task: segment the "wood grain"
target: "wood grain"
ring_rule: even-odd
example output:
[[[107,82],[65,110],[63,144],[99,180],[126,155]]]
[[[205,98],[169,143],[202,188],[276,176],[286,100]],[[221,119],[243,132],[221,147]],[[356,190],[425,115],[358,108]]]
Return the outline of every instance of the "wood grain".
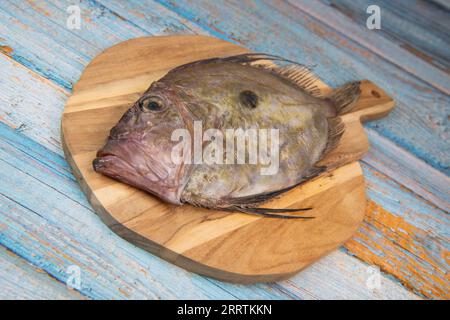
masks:
[[[362,157],[368,150],[367,138],[360,122],[384,117],[393,107],[394,103],[381,89],[367,81],[361,83],[362,93],[354,112],[341,116],[347,128],[339,146],[320,163],[336,167],[343,166],[300,187],[267,204],[271,207],[313,206],[311,213],[317,218],[309,221],[294,221],[267,219],[243,214],[232,214],[183,206],[179,207],[166,204],[151,196],[93,172],[92,162],[96,152],[103,144],[110,129],[130,106],[149,85],[175,66],[204,58],[237,54],[248,51],[243,48],[215,38],[200,36],[144,37],[127,41],[108,49],[92,61],[83,73],[66,105],[62,120],[63,143],[66,156],[91,203],[109,227],[123,238],[184,268],[219,279],[236,282],[273,281],[288,277],[337,247],[351,236],[362,220],[365,206],[364,185],[361,169],[354,161]],[[127,65],[127,69],[122,72],[122,65]],[[238,252],[240,259],[234,258]]]
[[[351,32],[333,29],[283,1],[277,1],[274,6],[260,1],[257,5],[250,5],[241,1],[228,1],[226,5],[220,1],[157,1],[89,1],[80,3],[82,26],[80,30],[67,30],[66,25],[67,15],[65,11],[71,2],[51,0],[38,2],[30,1],[19,2],[3,1],[0,5],[0,20],[12,22],[0,25],[0,34],[12,36],[0,36],[0,46],[7,48],[8,55],[23,65],[66,89],[70,89],[77,80],[86,64],[104,49],[118,42],[145,35],[184,34],[207,34],[240,44],[254,51],[274,53],[307,64],[315,65],[315,71],[330,85],[336,87],[348,81],[359,79],[370,79],[385,90],[398,104],[391,117],[369,125],[372,129],[444,173],[450,168],[448,161],[448,133],[447,128],[450,97],[403,69],[415,67],[405,64],[412,61],[399,59],[405,66],[400,67],[379,56],[350,38]],[[434,28],[427,28],[426,37],[433,38]],[[428,73],[434,83],[439,82],[433,73]],[[366,16],[366,12],[360,12],[360,16]],[[358,26],[368,31],[363,24]]]
[[[79,265],[83,272],[82,294],[91,298],[112,299],[150,298],[154,297],[194,299],[202,298],[277,299],[324,299],[330,297],[345,299],[410,299],[416,297],[386,275],[380,274],[383,285],[378,291],[368,289],[365,282],[368,265],[342,251],[335,252],[286,282],[254,285],[234,285],[193,276],[164,261],[114,237],[105,225],[97,219],[74,177],[70,174],[70,168],[60,155],[43,146],[49,140],[60,140],[51,135],[42,139],[42,145],[29,138],[38,126],[34,121],[39,121],[34,112],[24,113],[21,121],[26,121],[27,125],[24,130],[19,130],[20,124],[10,126],[0,123],[0,171],[3,183],[0,192],[5,197],[0,199],[0,225],[2,229],[0,240],[2,244],[43,269],[53,277],[62,281],[66,280],[65,270],[69,264]],[[0,83],[1,92],[7,97],[16,97],[24,100],[28,106],[37,105],[34,101],[39,95],[17,89],[28,83],[36,83],[33,87],[42,90],[38,83],[48,90],[47,105],[45,101],[41,107],[41,113],[51,109],[55,99],[59,96],[57,88],[51,83],[13,62],[0,59],[2,70],[7,74],[6,81]],[[58,123],[43,123],[51,131],[57,131]],[[24,185],[35,191],[22,193]],[[0,107],[8,106],[7,101],[1,101]],[[397,194],[402,189],[393,189],[390,193]],[[74,248],[69,243],[77,243]],[[105,274],[105,264],[109,270]],[[53,224],[60,227],[51,228]]]
[[[449,14],[444,10],[423,0],[410,1],[406,0],[391,1],[387,0],[379,0],[375,3],[382,9],[382,24],[380,29],[371,33],[365,33],[373,38],[366,46],[371,46],[381,41],[389,41],[391,45],[405,50],[424,62],[448,72],[450,67],[450,61],[448,55],[450,48],[450,26],[448,22]],[[323,16],[317,15],[318,19],[326,18],[330,19],[324,22],[333,26],[346,34],[359,38],[366,25],[366,20],[369,15],[366,11],[367,7],[374,3],[369,0],[320,0],[321,2],[330,7],[326,9],[320,2],[316,8],[324,12]],[[379,52],[388,59],[402,56],[389,51]],[[385,39],[373,41],[375,33]],[[355,28],[359,27],[360,31],[350,32],[349,28]],[[416,74],[420,77],[424,72],[419,70]],[[399,61],[399,65],[406,65],[405,61]],[[334,12],[334,17],[330,17],[330,12]],[[425,74],[429,75],[430,71],[426,70]],[[366,37],[363,41],[370,40]],[[409,56],[409,62],[413,62]]]
[[[384,271],[404,280],[404,285],[411,290],[422,293],[426,293],[426,296],[450,299],[448,273],[447,267],[450,256],[446,244],[446,239],[436,235],[435,244],[444,255],[440,257],[435,256],[424,246],[417,246],[417,243],[427,243],[430,235],[420,229],[415,227],[404,218],[396,216],[385,210],[374,202],[369,202],[366,218],[355,239],[347,242],[345,246],[348,250],[364,260],[379,266]],[[415,255],[406,254],[398,250],[394,243],[409,248]],[[378,253],[366,250],[367,247],[378,248]],[[448,224],[443,228],[449,228]],[[416,262],[418,257],[420,263]]]
[[[342,31],[360,44],[394,64],[406,69],[410,73],[420,77],[440,90],[447,94],[450,94],[449,74],[432,64],[429,60],[414,54],[413,50],[408,50],[408,46],[393,45],[391,38],[386,38],[376,32],[372,32],[366,26],[364,17],[369,17],[362,14],[357,15],[359,19],[358,24],[352,23],[350,19],[343,14],[337,14],[335,10],[324,4],[319,1],[314,2],[308,1],[295,1],[289,0],[288,2],[293,6],[309,14],[313,17],[328,25],[335,27]],[[383,10],[382,18],[383,24],[381,30],[397,29],[395,27],[385,22],[392,21],[383,9],[386,8],[385,3],[377,3]],[[363,1],[359,0],[358,7],[361,13],[365,13],[367,7],[372,3],[369,1]],[[417,32],[423,35],[423,32]],[[348,11],[343,11],[348,14]]]
[[[0,243],[63,283],[67,280],[66,268],[71,265],[79,266],[82,272],[81,294],[94,299],[318,299],[323,299],[331,296],[342,299],[362,298],[371,299],[412,299],[417,297],[385,274],[381,274],[382,287],[375,291],[368,289],[365,283],[368,265],[344,252],[337,251],[324,261],[320,260],[309,271],[303,272],[286,282],[271,284],[243,285],[230,284],[191,274],[152,255],[119,238],[107,228],[93,212],[63,158],[23,135],[0,122],[0,178],[3,182],[0,186]]]
[[[115,247],[121,253],[113,257],[110,263],[121,267],[108,270],[128,289],[120,293],[115,282],[104,276],[101,252],[109,252],[112,240],[106,229],[93,228],[84,222],[91,213],[77,207],[72,218],[57,214],[61,199],[55,197],[58,189],[68,199],[63,206],[67,208],[78,205],[71,198],[89,207],[72,178],[62,179],[66,175],[71,176],[60,154],[59,120],[71,83],[75,82],[89,60],[105,48],[119,41],[146,34],[189,33],[211,34],[238,42],[254,50],[277,53],[300,61],[317,64],[316,70],[333,86],[359,78],[369,78],[385,88],[399,104],[390,117],[366,127],[371,145],[370,153],[364,158],[364,171],[369,199],[395,217],[405,219],[426,236],[420,238],[410,234],[414,242],[383,241],[381,249],[377,243],[387,229],[375,220],[366,236],[374,241],[364,241],[358,233],[355,238],[365,245],[351,249],[352,254],[370,263],[391,264],[397,279],[412,286],[417,293],[434,298],[440,298],[419,288],[440,284],[431,277],[449,269],[447,264],[442,265],[441,260],[448,252],[448,217],[445,213],[449,203],[448,180],[444,173],[446,166],[445,133],[448,99],[420,79],[420,73],[415,77],[351,40],[352,34],[341,28],[344,24],[334,24],[332,28],[291,8],[281,1],[275,6],[244,4],[228,1],[226,7],[223,2],[181,1],[172,7],[165,1],[113,1],[81,2],[82,29],[69,32],[66,25],[68,1],[13,2],[4,0],[0,5],[1,20],[9,23],[0,25],[0,47],[13,61],[0,54],[2,77],[0,95],[0,121],[15,129],[22,140],[7,152],[19,153],[21,158],[3,158],[21,169],[1,167],[10,177],[26,171],[28,180],[13,179],[4,184],[3,192],[16,201],[0,218],[3,226],[11,226],[3,230],[1,242],[18,252],[28,260],[39,265],[54,277],[64,279],[63,256],[69,255],[94,275],[87,278],[83,293],[91,297],[142,297],[146,294],[132,279],[138,279],[160,297],[197,297],[195,291],[187,288],[199,288],[213,296],[214,287],[220,287],[240,298],[270,297],[281,284],[253,286],[236,286],[223,283],[189,282],[181,272],[149,255],[142,255],[124,244]],[[365,284],[357,281],[365,277],[365,264],[343,253],[331,263],[338,268],[332,269],[325,259],[313,265],[311,272],[303,272],[283,287],[283,297],[312,298],[402,297],[402,289],[387,287],[377,293],[366,292]],[[411,47],[435,46],[434,52],[446,52],[439,39],[439,30],[433,24],[445,24],[445,19],[435,18],[448,13],[429,3],[401,1],[407,3],[408,10],[401,9],[401,2],[382,2],[383,26],[394,25],[375,32],[383,35],[387,32],[398,32],[391,40],[395,46],[404,40]],[[79,252],[66,252],[65,229],[44,230],[53,234],[49,241],[42,232],[34,233],[34,223],[45,225],[45,221],[55,221],[71,230],[69,238],[78,243]],[[22,208],[20,203],[38,212],[43,218],[28,225],[12,218],[14,211]],[[182,289],[166,290],[152,284],[153,275],[163,280],[165,272],[174,272]],[[35,199],[47,194],[45,201],[33,201],[14,191],[35,181]],[[352,22],[364,29],[367,15],[358,1],[353,8]],[[382,221],[398,232],[397,218]],[[416,253],[423,249],[434,262],[430,264]],[[415,271],[411,273],[401,256],[407,256]],[[137,266],[152,269],[152,276],[142,274]],[[21,217],[36,215],[31,211],[21,211]],[[139,261],[134,265],[127,263],[131,256]],[[88,241],[100,234],[103,241]],[[404,33],[409,32],[421,39],[413,39]],[[56,253],[47,247],[48,243],[58,249]],[[414,16],[412,25],[408,19],[413,9]],[[447,57],[443,55],[438,64],[444,64]],[[82,236],[74,230],[87,230]],[[386,252],[391,258],[383,258]]]
[[[270,52],[315,66],[315,73],[331,86],[339,86],[346,82],[361,79],[369,79],[385,90],[396,102],[396,106],[391,115],[383,120],[368,124],[371,128],[446,174],[450,173],[450,165],[448,156],[449,146],[445,141],[449,140],[448,123],[447,115],[450,110],[450,96],[436,89],[420,77],[415,76],[404,70],[412,68],[411,61],[399,57],[395,59],[403,63],[401,67],[388,61],[352,38],[352,33],[342,32],[322,23],[302,10],[284,1],[260,1],[253,5],[242,1],[228,0],[226,6],[219,2],[179,0],[158,0],[158,2],[178,13],[181,17],[194,21],[207,32],[228,41],[234,41],[257,52]],[[442,73],[436,74],[427,69],[427,78],[435,84],[442,80]],[[372,32],[363,25],[358,25],[367,33]],[[450,76],[443,79],[448,84]],[[132,11],[127,14],[131,19]],[[375,46],[382,45],[375,42]]]
[[[73,300],[84,299],[76,290],[70,290],[62,283],[55,281],[44,271],[31,265],[11,252],[0,246],[0,298],[3,300],[21,300],[25,299],[40,300],[60,300],[69,299]]]
[[[235,285],[194,276],[150,254],[146,253],[116,236],[96,217],[64,159],[58,154],[63,151],[52,152],[47,141],[59,141],[59,136],[40,135],[39,143],[30,138],[39,126],[45,126],[49,132],[58,132],[59,123],[51,121],[38,125],[35,109],[45,116],[57,100],[64,104],[57,87],[50,82],[7,58],[0,56],[0,63],[6,76],[0,87],[4,97],[0,106],[9,105],[9,99],[22,101],[23,108],[31,111],[15,119],[16,124],[0,122],[0,171],[2,182],[0,192],[3,196],[0,200],[0,240],[1,244],[38,266],[60,281],[66,281],[65,269],[72,263],[81,267],[83,274],[82,294],[94,299],[182,298],[187,299],[210,298],[233,299],[323,299],[331,296],[336,298],[347,299],[365,298],[370,299],[410,299],[416,297],[387,275],[381,274],[383,287],[375,291],[368,289],[365,283],[368,265],[342,251],[332,253],[333,266],[330,271],[329,259],[319,260],[310,271],[302,272],[287,282],[251,285]],[[34,93],[33,88],[41,88],[49,95],[37,110],[39,95]],[[25,184],[32,192],[22,192]],[[28,83],[36,83],[29,90]],[[398,210],[405,210],[403,204]],[[24,121],[27,126],[20,126]]]

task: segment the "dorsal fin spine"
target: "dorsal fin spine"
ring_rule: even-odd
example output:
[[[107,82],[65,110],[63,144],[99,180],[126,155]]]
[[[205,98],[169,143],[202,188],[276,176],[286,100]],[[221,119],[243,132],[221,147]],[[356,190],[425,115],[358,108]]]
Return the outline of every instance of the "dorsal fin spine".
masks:
[[[307,66],[298,63],[291,60],[285,59],[279,56],[261,53],[249,53],[221,58],[213,58],[201,60],[185,64],[173,69],[168,73],[172,73],[192,66],[210,63],[216,63],[224,61],[261,68],[282,77],[311,95],[317,97],[322,97],[323,95],[321,91],[314,83],[317,79],[317,77],[311,73],[311,69]],[[283,66],[274,66],[262,63],[264,61],[276,61],[285,63],[289,63],[289,65]]]

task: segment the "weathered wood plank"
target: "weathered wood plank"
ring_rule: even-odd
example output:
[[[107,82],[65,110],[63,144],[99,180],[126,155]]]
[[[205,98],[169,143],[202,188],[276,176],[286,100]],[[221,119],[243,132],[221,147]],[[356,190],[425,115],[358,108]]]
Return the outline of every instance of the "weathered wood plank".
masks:
[[[142,36],[146,34],[143,30],[123,20],[106,9],[98,6],[93,0],[76,4],[81,8],[81,29],[69,30],[66,25],[69,13],[65,10],[74,3],[54,1],[54,4],[48,2],[20,1],[2,1],[0,8],[0,20],[8,23],[0,23],[0,45],[7,49],[6,53],[22,64],[67,89],[71,88],[72,84],[79,76],[81,71],[88,62],[103,49],[116,43],[130,38]],[[59,7],[55,5],[59,3]]]
[[[160,1],[163,6],[147,0],[140,2],[106,1],[107,8],[92,2],[82,3],[82,26],[86,24],[90,27],[70,31],[65,26],[67,2],[39,2],[38,8],[47,14],[35,14],[37,9],[27,5],[21,8],[6,2],[0,5],[2,18],[13,21],[6,26],[0,26],[0,33],[15,35],[1,41],[13,58],[49,78],[67,87],[78,78],[84,64],[106,46],[127,38],[144,34],[181,33],[207,33],[241,43],[255,50],[276,53],[311,64],[318,63],[317,72],[333,86],[358,78],[369,78],[388,90],[398,103],[398,107],[389,118],[370,126],[375,130],[444,172],[449,172],[448,145],[444,143],[448,137],[446,111],[450,104],[450,98],[352,41],[341,40],[341,34],[331,29],[292,6],[279,2],[272,6],[260,2],[255,6],[231,2],[224,6],[219,2],[168,2]],[[46,52],[48,48],[60,53],[57,59]],[[36,25],[42,26],[36,32],[31,29]],[[97,30],[107,30],[99,35]],[[65,62],[59,67],[55,63]],[[127,26],[133,20],[132,27]]]
[[[450,97],[435,89],[431,86],[350,39],[346,38],[339,32],[323,24],[297,8],[282,1],[272,2],[259,2],[253,5],[235,1],[227,2],[226,6],[218,2],[197,1],[192,3],[184,0],[174,1],[159,1],[183,17],[193,19],[206,30],[212,29],[224,39],[232,39],[256,51],[275,53],[308,64],[317,64],[315,72],[329,84],[335,86],[356,79],[367,78],[386,90],[397,101],[397,107],[387,119],[367,125],[442,171],[448,173],[450,167],[448,155],[449,147],[445,142],[449,134],[445,127],[448,122],[447,115],[450,110]],[[438,135],[441,139],[432,139]]]
[[[450,11],[450,3],[449,3],[445,0],[428,0],[431,2],[441,9],[443,9],[449,11]]]
[[[363,300],[380,299],[417,299],[420,297],[414,295],[410,292],[399,295],[397,286],[393,282],[389,281],[385,278],[383,273],[380,273],[380,286],[372,286],[372,275],[377,272],[373,266],[367,265],[362,266],[356,258],[349,260],[347,258],[343,259],[346,254],[343,252],[334,252],[306,269],[301,274],[296,276],[291,279],[278,283],[277,285],[293,295],[295,297],[302,297],[306,296],[309,299],[316,299],[320,297],[314,296],[314,292],[319,291],[324,294],[320,299],[342,299],[342,297],[349,299]],[[340,279],[339,283],[334,281],[341,274],[346,274],[351,273],[355,275],[351,280]],[[326,274],[327,281],[320,281],[320,277]],[[320,272],[317,271],[320,267]]]
[[[13,253],[0,246],[0,299],[5,300],[16,300],[29,299],[38,300],[42,299],[47,300],[83,299],[84,297],[74,290],[69,288],[64,284],[52,278],[44,271],[31,265]]]
[[[60,146],[59,131],[57,123],[60,123],[62,113],[64,106],[64,102],[68,96],[68,92],[50,81],[46,80],[17,63],[13,63],[13,61],[0,54],[1,58],[0,61],[2,73],[0,80],[0,86],[3,88],[0,91],[0,120],[4,122],[19,131],[26,131],[28,136],[37,141],[52,151],[62,153]]]
[[[401,67],[403,66],[420,78],[425,79],[433,75],[436,67],[445,72],[449,72],[450,60],[447,54],[450,50],[450,32],[449,13],[425,1],[407,0],[388,1],[384,0],[359,0],[355,1],[345,0],[323,0],[312,3],[305,1],[295,1],[287,0],[292,4],[308,12],[317,18],[386,58]],[[370,16],[366,11],[369,5],[379,5],[381,13],[381,29],[371,32],[366,29],[366,19]],[[382,47],[383,43],[389,47],[387,49]],[[417,64],[413,62],[421,59]]]
[[[271,17],[271,14],[263,14],[260,6],[249,9],[240,5],[235,3],[231,6],[219,9],[213,4],[204,4],[206,3],[199,4],[195,3],[190,6],[184,5],[179,2],[176,3],[170,2],[169,7],[175,10],[180,14],[186,17],[196,17],[196,21],[201,25],[206,24],[210,29],[212,24],[209,22],[214,20],[214,26],[217,31],[220,24],[224,25],[219,30],[225,30],[227,35],[230,31],[233,32],[237,29],[233,28],[233,24],[237,26],[236,20],[241,21],[250,21],[244,25],[247,27],[260,30],[265,27],[263,26],[268,24],[267,19],[262,24],[257,24],[258,22],[252,21],[253,16],[249,11],[254,10],[262,16]],[[441,253],[436,256],[431,253],[424,254],[427,258],[424,260],[432,258],[433,263],[430,269],[424,271],[423,267],[429,263],[428,261],[415,261],[417,262],[410,261],[410,266],[417,264],[417,269],[425,275],[430,275],[434,274],[436,269],[438,269],[439,276],[434,285],[432,282],[428,283],[428,287],[419,283],[429,276],[414,278],[417,275],[411,275],[407,272],[400,271],[395,274],[405,283],[411,286],[415,285],[422,290],[421,292],[430,296],[436,296],[445,297],[446,292],[445,289],[448,285],[448,282],[446,278],[447,267],[448,263],[442,261],[439,257],[446,257],[448,254],[448,234],[442,233],[439,242],[445,245],[438,250]],[[426,238],[426,234],[434,229],[439,230],[440,226],[444,226],[447,227],[448,223],[447,217],[441,211],[439,219],[437,219],[439,222],[431,228],[426,227],[426,225],[421,226],[426,230],[424,238],[420,241],[425,247],[424,239]],[[414,247],[410,241],[404,254],[408,255],[415,252],[420,256],[423,253],[416,252],[420,247]],[[442,200],[438,199],[442,207],[448,207],[448,188],[444,188],[443,194],[444,198]],[[436,190],[441,190],[440,187],[447,185],[448,179],[445,175],[438,175],[439,186],[437,186]],[[279,18],[277,21],[282,21],[281,16],[274,13],[274,10],[279,10],[287,16],[286,12],[281,10],[279,5],[275,8],[270,6],[272,16],[276,16],[273,19]],[[424,215],[426,216],[430,211],[422,207],[415,210],[417,216]],[[410,164],[403,162],[410,171],[408,174],[414,174],[413,167],[420,167],[420,163]],[[309,19],[307,27],[317,26],[313,20]],[[426,196],[426,191],[417,187],[416,188],[413,183],[413,188],[417,189],[422,194]],[[292,31],[287,27],[281,30],[283,35]],[[403,180],[403,182],[407,182],[405,178],[409,175],[405,174],[398,180]],[[436,291],[433,292],[428,289],[433,287],[436,284]],[[394,224],[388,226],[395,229],[395,221],[389,221]],[[376,245],[375,247],[376,241],[374,240],[372,249],[375,251]],[[395,245],[394,248],[398,245],[391,241],[390,245]],[[308,19],[308,17],[303,15],[301,18]],[[269,29],[268,31],[263,34],[270,34]],[[289,23],[295,23],[294,21],[290,20]],[[278,30],[280,31],[280,27],[277,23]],[[441,116],[442,117],[446,116],[444,112]],[[392,175],[394,170],[389,170]],[[412,180],[420,181],[420,178]],[[420,134],[417,129],[415,133]],[[447,162],[447,157],[443,157]],[[412,281],[408,277],[413,277]],[[246,14],[245,18],[241,17]],[[403,207],[402,210],[407,209]],[[241,27],[241,33],[242,31],[242,25]],[[397,125],[401,125],[398,122]],[[443,129],[445,133],[445,128],[443,128]],[[401,186],[397,186],[398,189]],[[303,19],[298,20],[303,21]],[[399,162],[402,163],[403,160]]]
[[[411,292],[404,290],[400,290],[397,283],[393,281],[382,272],[380,274],[380,286],[376,288],[371,287],[368,283],[374,267],[363,263],[358,259],[351,257],[345,252],[341,250],[333,252],[307,268],[297,275],[287,280],[272,284],[271,290],[279,290],[286,293],[293,299],[304,299],[308,300],[327,299],[419,299],[419,297]],[[247,285],[234,285],[218,282],[220,285],[228,290],[235,290],[237,295],[240,292],[244,293],[249,290]],[[353,275],[347,278],[348,273]]]
[[[35,85],[28,82],[22,83],[22,87],[16,82],[21,81],[14,75],[6,74],[14,81],[10,82],[5,82],[6,87],[6,92],[2,92],[2,100],[8,104],[14,106],[14,111],[9,108],[5,108],[3,117],[5,122],[11,123],[16,126],[20,126],[20,130],[28,130],[33,138],[48,147],[53,151],[60,152],[59,143],[59,135],[55,132],[58,128],[54,125],[51,134],[53,138],[49,141],[44,141],[43,135],[49,136],[45,130],[50,130],[46,122],[59,122],[60,114],[63,107],[63,102],[55,100],[48,104],[54,111],[44,115],[41,110],[30,112],[35,107],[42,109],[43,101],[47,97],[51,96],[42,85]],[[440,200],[432,194],[420,187],[420,184],[409,185],[407,186],[428,200],[433,201],[443,209],[443,200],[447,201],[441,194],[447,190],[440,187],[446,183],[442,177],[438,178],[433,174],[432,183],[437,182],[436,186],[431,186],[431,190],[439,193],[439,190],[443,190],[440,195],[442,200]],[[34,128],[28,125],[27,120],[27,116],[39,116],[40,121],[38,126]],[[403,155],[397,157],[395,153],[391,152],[392,160],[410,165],[416,162],[409,162],[413,159],[409,157],[407,162],[403,161]],[[405,179],[403,179],[391,170],[390,175],[400,182],[404,184]],[[385,146],[380,145],[376,153],[382,152],[390,149]],[[421,167],[423,173],[419,179],[431,176],[423,171],[424,167]],[[410,170],[405,176],[414,179],[413,172]],[[60,90],[60,98],[68,95],[64,90]],[[389,162],[384,165],[384,168],[392,167],[392,163]],[[22,98],[25,95],[33,98],[30,100]],[[145,20],[140,22],[144,28]],[[7,73],[9,69],[5,67],[4,69]],[[372,166],[378,166],[373,161]],[[430,186],[425,180],[425,185]],[[9,97],[5,96],[8,91]],[[143,10],[140,6],[138,9]],[[120,4],[125,5],[121,1]],[[126,12],[134,12],[130,10]],[[398,149],[399,153],[402,150]]]
[[[60,281],[65,282],[67,278],[66,269],[73,264],[81,268],[82,274],[82,293],[92,298],[174,298],[182,296],[188,298],[233,298],[233,296],[199,276],[192,276],[176,267],[170,268],[168,264],[138,249],[113,235],[91,210],[77,200],[84,197],[73,177],[62,173],[68,168],[63,159],[49,150],[44,153],[41,146],[0,124],[0,174],[2,183],[0,187],[0,209],[1,213],[0,228],[0,243],[44,270]],[[66,191],[70,187],[72,192]]]
[[[370,166],[364,165],[363,167],[366,178],[367,192],[370,199],[364,223],[353,239],[345,244],[346,248],[356,256],[369,263],[378,265],[383,270],[401,280],[404,285],[411,289],[428,297],[444,299],[449,299],[450,281],[448,277],[450,253],[450,219],[447,213],[440,210],[412,193],[402,191],[402,187],[382,174],[373,170]]]
[[[53,186],[52,188],[57,190],[63,195],[70,199],[77,204],[77,207],[88,208],[89,206],[84,196],[80,191],[77,184],[69,171],[70,170],[64,160],[60,157],[55,157],[45,148],[35,143],[32,143],[25,139],[18,139],[16,134],[5,137],[9,144],[12,144],[17,151],[5,153],[9,154],[13,153],[17,154],[24,153],[35,160],[32,162],[28,162],[24,161],[17,165],[17,160],[11,158],[10,163],[15,164],[22,170],[25,170],[28,174],[41,181],[45,181],[45,184]],[[28,81],[32,82],[37,80],[30,73],[21,74],[24,70],[16,64],[16,67],[9,63],[9,66],[17,71],[23,81]],[[227,286],[227,290],[235,289],[232,294],[239,297],[243,297],[244,292],[252,292],[253,287],[244,287],[230,287]],[[49,126],[59,127],[58,123],[48,124]],[[37,127],[31,124],[34,118],[29,118],[30,123],[30,127]],[[316,296],[320,296],[320,293],[316,292],[310,298]],[[7,70],[8,64],[4,64],[3,70]],[[364,273],[366,269],[362,267],[360,273]],[[22,134],[30,134],[26,129]],[[47,83],[48,86],[52,87],[52,83]],[[70,202],[66,207],[73,206]],[[326,272],[321,276],[325,279]],[[268,288],[269,292],[276,290]],[[333,294],[340,295],[339,291]],[[39,167],[33,162],[37,161]],[[304,293],[302,297],[308,297]],[[350,290],[347,285],[344,286]],[[337,280],[330,281],[333,283]]]
[[[250,286],[237,286],[207,279],[187,272],[144,252],[116,236],[87,208],[75,200],[73,194],[82,192],[73,183],[73,178],[61,174],[66,167],[56,165],[63,159],[50,151],[43,153],[41,146],[0,123],[0,178],[3,183],[0,187],[0,243],[14,251],[63,282],[67,279],[66,271],[68,266],[75,265],[81,268],[82,282],[81,292],[91,298],[257,298],[265,299],[296,298],[321,298],[332,293],[323,293],[318,289],[293,295],[277,285],[261,284]],[[347,260],[358,267],[347,274],[336,274],[330,279],[325,268],[323,273],[312,275],[323,280],[322,287],[327,287],[326,282],[337,283],[339,288],[346,287],[342,292],[337,289],[334,293],[337,297],[348,298],[352,296],[350,285],[354,280],[347,279],[364,274],[366,268],[365,264],[343,253],[339,259],[344,266]],[[382,276],[393,291],[379,293],[379,296],[369,296],[384,298],[394,296],[399,298],[414,297],[395,282]],[[73,184],[74,190],[67,195],[59,190]],[[358,283],[355,292],[364,292],[363,283]],[[301,274],[296,277],[303,279]]]
[[[445,210],[448,210],[449,194],[446,188],[441,188],[448,182],[448,178],[444,175],[440,175],[432,170],[426,170],[426,166],[421,166],[421,161],[413,161],[413,157],[409,156],[408,161],[404,161],[404,157],[408,153],[402,153],[402,149],[397,147],[395,151],[402,154],[396,157],[395,152],[390,152],[389,162],[386,157],[375,164],[375,160],[370,163],[379,169],[376,165],[384,163],[383,168],[386,169],[392,166],[393,162],[399,162],[403,165],[395,167],[404,169],[411,168],[403,175],[398,177],[398,181],[406,185],[414,191],[428,200],[432,201]],[[142,1],[136,2],[108,1],[104,3],[115,12],[120,12],[120,14],[137,24],[143,29],[148,28],[144,13],[150,11],[145,8],[150,4]],[[389,150],[384,143],[380,143],[380,139],[377,139],[378,143],[375,149],[377,154],[384,151],[389,152]],[[420,178],[415,178],[414,170],[410,167],[417,163],[420,167],[421,171]],[[390,148],[396,145],[384,139],[383,142],[388,143]],[[196,21],[195,17],[185,13],[186,17]],[[396,177],[395,171],[389,170],[390,176]],[[218,31],[208,28],[207,32],[216,32]],[[437,197],[432,194],[435,192],[440,195]],[[432,193],[425,189],[430,187]],[[427,184],[428,179],[432,184]],[[410,180],[404,178],[408,176]],[[435,181],[438,185],[434,186]],[[408,184],[404,182],[412,182]],[[141,14],[136,14],[137,11]],[[224,36],[220,34],[218,36]],[[420,181],[422,185],[418,183]]]
[[[434,65],[410,52],[396,43],[367,28],[364,23],[355,23],[342,14],[319,1],[315,2],[301,1],[288,1],[291,5],[308,14],[325,24],[337,30],[356,42],[390,62],[437,88],[446,94],[450,94],[450,82],[448,73],[434,66]]]
[[[127,19],[137,24],[140,28],[144,29],[148,28],[148,22],[146,19],[146,13],[152,11],[148,9],[149,5],[153,11],[158,9],[153,2],[148,2],[142,1],[134,2],[108,1],[103,3],[116,12],[118,12]],[[443,175],[439,175],[435,172],[431,176],[433,177],[431,180],[439,183],[438,187],[430,185],[421,179],[430,177],[429,173],[424,166],[421,166],[421,170],[422,174],[419,181],[422,180],[425,186],[430,187],[433,192],[437,192],[440,196],[440,198],[432,196],[432,193],[428,192],[416,182],[413,186],[408,184],[408,187],[413,189],[416,192],[425,198],[432,201],[441,206],[441,208],[446,209],[445,204],[447,204],[449,199],[449,195],[446,189],[440,187],[447,183],[448,179]],[[391,152],[391,156],[392,160],[399,161],[410,166],[414,163],[412,157],[408,157],[408,162],[404,161],[405,152],[399,157],[392,156],[395,152]],[[387,150],[386,146],[380,146],[380,148],[376,148],[377,152]],[[188,14],[184,13],[189,19],[196,21],[195,17]],[[207,31],[211,33],[218,32],[217,31],[209,28]],[[414,175],[410,174],[404,174],[414,179]],[[390,170],[391,176],[395,176],[394,171]],[[403,150],[397,147],[396,151],[400,152]],[[372,165],[376,167],[374,162],[372,160]],[[394,146],[396,145],[391,143],[390,146]],[[387,162],[384,167],[388,167]],[[404,184],[403,181],[398,181]]]
[[[450,178],[398,146],[394,143],[379,134],[373,129],[367,128],[366,131],[368,135],[370,144],[369,152],[362,160],[380,172],[394,179],[399,183],[446,212],[450,212]]]
[[[57,132],[57,128],[59,125],[59,121],[55,123],[53,123],[51,124],[52,128],[55,128]],[[26,119],[27,118],[25,112],[21,117],[17,118],[18,120],[22,119]],[[39,130],[39,126],[34,126],[34,128],[36,131],[37,133]],[[32,117],[29,116],[29,118],[32,118],[29,120],[31,124],[33,121]],[[16,87],[12,87],[16,90],[18,89],[17,85]],[[40,110],[45,110],[44,106],[43,108],[38,109]],[[30,132],[26,131],[24,132],[27,134]],[[8,107],[8,105],[6,104],[3,106]],[[31,106],[34,104],[30,103],[30,107]],[[16,123],[19,125],[20,125],[20,123]],[[59,135],[55,136],[58,137]],[[32,115],[32,113],[29,114]],[[33,126],[30,127],[33,128]],[[61,105],[63,104],[62,102]],[[2,70],[4,70],[3,68]],[[15,76],[17,76],[16,74]],[[14,78],[14,75],[13,76]]]

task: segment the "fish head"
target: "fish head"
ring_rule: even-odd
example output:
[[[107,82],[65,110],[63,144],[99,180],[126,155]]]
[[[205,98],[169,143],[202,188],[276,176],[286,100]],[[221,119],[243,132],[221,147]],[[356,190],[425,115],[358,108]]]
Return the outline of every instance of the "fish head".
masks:
[[[180,199],[185,180],[187,165],[183,162],[173,161],[172,150],[179,141],[172,141],[172,133],[178,129],[185,129],[185,124],[177,106],[177,98],[176,93],[155,82],[124,115],[112,129],[105,145],[97,152],[97,156],[93,163],[94,170],[110,177],[151,193],[170,203],[181,204]]]

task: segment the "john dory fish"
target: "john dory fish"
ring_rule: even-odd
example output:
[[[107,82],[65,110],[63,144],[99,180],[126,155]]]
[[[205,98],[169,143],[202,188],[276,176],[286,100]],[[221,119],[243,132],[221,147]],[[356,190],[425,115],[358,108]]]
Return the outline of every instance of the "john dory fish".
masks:
[[[326,168],[315,165],[336,146],[345,128],[338,116],[351,110],[360,94],[359,82],[350,83],[324,96],[314,84],[314,78],[305,66],[271,55],[254,53],[198,61],[175,68],[160,80],[153,83],[143,95],[123,116],[111,131],[105,146],[99,151],[93,164],[96,171],[144,190],[170,203],[180,205],[187,203],[201,207],[287,218],[311,218],[291,213],[310,209],[271,209],[258,207],[261,203],[288,190],[321,173]],[[194,127],[200,120],[204,130],[213,129],[225,130],[229,128],[254,129],[277,129],[279,167],[274,175],[261,174],[262,163],[233,164],[209,163],[192,163],[188,161],[173,161],[172,152],[179,142],[172,139],[174,130],[185,129],[194,137]],[[206,146],[213,141],[204,141]],[[237,157],[233,150],[232,157]]]

